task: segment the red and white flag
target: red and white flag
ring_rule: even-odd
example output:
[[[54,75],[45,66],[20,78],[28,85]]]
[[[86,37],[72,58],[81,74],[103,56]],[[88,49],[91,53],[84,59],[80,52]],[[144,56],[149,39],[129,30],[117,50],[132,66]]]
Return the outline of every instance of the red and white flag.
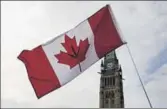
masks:
[[[38,98],[40,98],[45,95],[54,90],[64,85],[76,77],[100,59],[106,54],[117,48],[125,43],[121,38],[118,32],[115,24],[113,19],[113,15],[108,4],[93,15],[87,19],[82,22],[74,28],[67,32],[46,43],[39,46],[31,50],[23,50],[18,57],[25,65],[27,70],[29,79],[31,83]]]

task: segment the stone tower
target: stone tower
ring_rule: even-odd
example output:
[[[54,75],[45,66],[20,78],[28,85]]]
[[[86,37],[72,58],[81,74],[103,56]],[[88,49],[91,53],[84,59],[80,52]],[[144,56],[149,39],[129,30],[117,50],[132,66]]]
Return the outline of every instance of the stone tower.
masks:
[[[101,65],[101,70],[100,75],[101,73],[100,84],[100,108],[124,108],[124,103],[123,90],[122,75],[122,71],[115,53],[115,51],[108,53],[104,58],[104,62],[103,64],[103,59]]]

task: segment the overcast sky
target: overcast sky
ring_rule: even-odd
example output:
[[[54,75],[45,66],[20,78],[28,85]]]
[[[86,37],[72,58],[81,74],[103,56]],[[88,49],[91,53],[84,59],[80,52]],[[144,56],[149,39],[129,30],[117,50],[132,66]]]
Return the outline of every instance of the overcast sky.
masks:
[[[100,75],[96,72],[100,72],[100,60],[83,73],[68,84],[59,89],[58,89],[38,100],[28,79],[27,73],[24,64],[16,58],[23,49],[31,49],[47,41],[72,28],[85,19],[107,4],[108,4],[112,7],[123,37],[125,38],[132,53],[133,57],[143,81],[153,106],[154,107],[167,107],[167,30],[167,1],[137,1],[135,2],[131,1],[127,2],[119,1],[78,1],[23,1],[25,2],[17,1],[1,1],[1,8],[1,49],[1,97],[2,107],[6,107],[10,108],[15,107],[50,107],[57,108],[62,107],[73,108],[77,107],[84,108],[99,108],[99,91]],[[137,107],[149,107],[149,106],[136,73],[126,46],[122,46],[116,50],[123,72],[124,84],[124,90],[125,106],[126,108]]]

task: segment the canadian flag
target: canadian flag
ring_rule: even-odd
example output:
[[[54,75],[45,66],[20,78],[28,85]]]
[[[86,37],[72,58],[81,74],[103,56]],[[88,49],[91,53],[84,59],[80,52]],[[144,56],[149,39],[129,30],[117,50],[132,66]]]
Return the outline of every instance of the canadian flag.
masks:
[[[89,67],[100,59],[106,54],[117,48],[125,43],[120,36],[117,30],[114,19],[113,14],[109,5],[102,8],[97,12],[87,19],[82,22],[74,28],[63,34],[46,43],[39,46],[31,50],[23,50],[18,57],[25,65],[27,70],[29,79],[31,83],[38,98],[40,98],[54,90],[59,88],[67,83],[76,77],[84,71]]]

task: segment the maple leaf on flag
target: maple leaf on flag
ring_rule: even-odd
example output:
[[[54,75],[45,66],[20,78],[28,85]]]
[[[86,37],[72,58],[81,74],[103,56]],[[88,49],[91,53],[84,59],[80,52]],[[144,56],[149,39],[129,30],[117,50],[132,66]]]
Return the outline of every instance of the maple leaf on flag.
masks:
[[[80,62],[84,61],[86,57],[85,56],[87,51],[89,47],[88,39],[87,37],[84,41],[80,40],[79,45],[78,47],[77,45],[77,41],[76,43],[75,35],[72,39],[66,35],[65,36],[65,42],[63,43],[61,43],[66,50],[67,52],[60,51],[60,53],[55,55],[55,56],[58,60],[58,64],[59,63],[65,64],[70,66],[70,69],[74,67],[75,67],[78,63],[80,67]],[[81,68],[80,69],[81,71]]]

